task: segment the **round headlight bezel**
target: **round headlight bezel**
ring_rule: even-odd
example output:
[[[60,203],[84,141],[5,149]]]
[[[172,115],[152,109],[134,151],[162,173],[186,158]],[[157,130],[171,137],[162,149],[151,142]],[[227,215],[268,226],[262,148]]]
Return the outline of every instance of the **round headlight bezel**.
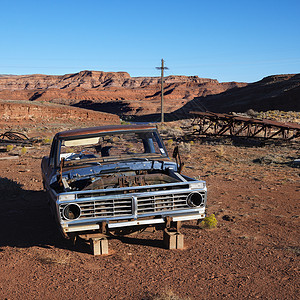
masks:
[[[81,214],[81,209],[79,205],[75,203],[71,203],[64,206],[62,213],[63,218],[69,221],[75,220],[79,218]],[[70,212],[74,215],[74,217],[70,217]],[[71,211],[70,210],[70,208],[72,208]]]
[[[200,192],[194,191],[187,196],[187,203],[190,207],[197,208],[198,208],[204,205],[204,197]]]

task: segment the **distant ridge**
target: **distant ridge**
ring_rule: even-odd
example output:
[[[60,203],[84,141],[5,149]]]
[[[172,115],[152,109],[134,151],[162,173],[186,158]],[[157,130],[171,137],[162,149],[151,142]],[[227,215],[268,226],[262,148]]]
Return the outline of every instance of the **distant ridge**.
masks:
[[[109,72],[85,70],[77,73],[62,75],[45,75],[41,74],[27,75],[0,75],[0,99],[9,100],[19,100],[42,101],[67,105],[116,114],[120,116],[142,116],[160,113],[160,100],[161,96],[160,77],[132,77],[126,72]],[[218,112],[244,112],[250,108],[259,111],[269,110],[300,111],[300,74],[283,74],[281,75],[272,75],[254,83],[230,82],[219,83],[217,79],[202,78],[195,76],[180,76],[172,75],[165,77],[164,84],[164,108],[166,113],[176,112],[180,115],[187,114],[189,110],[208,110]]]
[[[123,115],[143,115],[151,113],[157,113],[160,109],[160,104],[161,90],[160,85],[161,77],[132,77],[126,72],[114,72],[92,71],[85,70],[77,73],[57,76],[58,75],[41,75],[43,74],[2,76],[0,78],[0,99],[9,100],[19,100],[44,101],[80,107]],[[247,83],[238,83],[234,82],[224,83],[219,83],[216,79],[202,78],[195,76],[179,76],[171,75],[164,78],[165,92],[165,112],[171,112],[180,108],[195,97],[204,96],[220,93],[235,87],[239,87],[247,85]]]
[[[114,72],[92,71],[85,70],[74,74],[58,75],[44,75],[40,74],[26,75],[0,75],[0,88],[1,90],[44,89],[54,88],[59,89],[72,88],[76,88],[80,87],[86,89],[94,89],[108,87],[121,87],[132,88],[143,87],[152,85],[156,85],[160,83],[160,77],[132,77],[126,72]],[[200,78],[197,76],[176,76],[173,75],[165,77],[165,84],[180,83],[191,83],[195,84],[212,83],[218,83],[217,79]]]
[[[224,113],[235,112],[245,112],[250,109],[258,111],[278,110],[285,111],[300,111],[300,74],[284,74],[280,75],[274,75],[266,77],[259,81],[243,87],[228,90],[222,93],[205,97],[196,97],[174,113],[180,115],[187,115],[189,111],[198,109],[201,110],[204,108],[209,111]]]

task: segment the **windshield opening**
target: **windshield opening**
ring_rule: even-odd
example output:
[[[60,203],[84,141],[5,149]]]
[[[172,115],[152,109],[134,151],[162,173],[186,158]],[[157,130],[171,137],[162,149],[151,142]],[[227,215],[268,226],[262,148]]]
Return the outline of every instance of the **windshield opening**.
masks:
[[[141,157],[147,157],[150,155],[163,157],[167,156],[164,148],[157,133],[153,131],[152,132],[146,131],[148,132],[130,132],[102,134],[97,136],[77,138],[75,139],[62,140],[59,160],[64,159],[65,162],[72,161],[72,162],[87,159],[105,158],[105,160],[114,159],[118,157],[126,158]]]

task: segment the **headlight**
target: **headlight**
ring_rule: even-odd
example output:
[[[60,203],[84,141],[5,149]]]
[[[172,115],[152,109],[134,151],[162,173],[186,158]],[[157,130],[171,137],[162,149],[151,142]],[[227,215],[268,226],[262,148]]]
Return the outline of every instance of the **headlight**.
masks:
[[[190,207],[200,207],[204,202],[203,196],[198,192],[193,192],[189,194],[187,198],[187,202]]]
[[[64,218],[68,220],[72,220],[77,219],[79,218],[81,213],[81,209],[80,209],[79,205],[75,204],[68,204],[63,208],[63,212],[62,213]]]
[[[59,201],[70,201],[75,200],[75,194],[62,194],[64,195],[59,195]]]
[[[205,188],[206,184],[204,181],[200,181],[202,182],[189,183],[190,190],[191,189],[201,189]]]

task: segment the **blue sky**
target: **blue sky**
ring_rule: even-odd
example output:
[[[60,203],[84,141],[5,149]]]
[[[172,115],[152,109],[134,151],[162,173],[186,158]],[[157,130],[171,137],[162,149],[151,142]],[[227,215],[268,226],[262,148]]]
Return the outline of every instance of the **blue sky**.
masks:
[[[159,65],[162,57],[169,68],[165,75],[192,75],[217,79],[221,82],[228,81],[237,81],[254,82],[268,75],[300,72],[300,0],[288,0],[282,1],[274,0],[230,1],[162,0],[158,1],[112,0],[108,1],[94,0],[79,1],[75,0],[38,0],[16,1],[0,0],[0,74],[50,74],[57,75],[77,72],[83,70],[118,71],[126,71],[132,76],[160,76],[159,71],[154,68]]]

